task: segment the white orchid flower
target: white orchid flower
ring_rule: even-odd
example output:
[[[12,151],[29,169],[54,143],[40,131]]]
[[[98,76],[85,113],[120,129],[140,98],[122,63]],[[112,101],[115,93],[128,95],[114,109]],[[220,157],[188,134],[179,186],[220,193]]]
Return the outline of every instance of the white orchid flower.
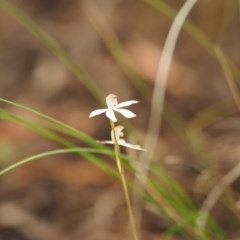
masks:
[[[129,110],[122,108],[130,105],[138,103],[138,101],[134,100],[126,101],[118,104],[117,97],[117,96],[113,94],[109,94],[106,98],[106,100],[107,108],[102,109],[98,109],[91,112],[89,116],[90,118],[100,114],[105,113],[106,115],[111,121],[116,122],[117,122],[117,119],[114,112],[118,112],[127,118],[132,118],[136,116],[137,115]]]
[[[123,131],[124,127],[120,125],[118,127],[117,125],[114,129],[116,136],[117,143],[118,145],[133,149],[137,150],[141,150],[145,151],[147,150],[143,148],[139,145],[134,145],[126,142],[124,138],[122,137],[124,136]],[[115,144],[114,137],[114,133],[112,129],[111,134],[111,140],[103,141],[98,141],[96,142],[107,144],[113,144],[113,145]]]

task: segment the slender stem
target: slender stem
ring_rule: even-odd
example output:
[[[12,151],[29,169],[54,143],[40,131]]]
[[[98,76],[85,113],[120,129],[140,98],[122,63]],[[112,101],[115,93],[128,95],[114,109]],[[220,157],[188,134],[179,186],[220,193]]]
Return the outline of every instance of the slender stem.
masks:
[[[113,133],[114,143],[114,149],[116,160],[117,167],[119,172],[122,184],[126,202],[129,216],[131,227],[133,238],[134,240],[138,240],[139,239],[137,233],[136,224],[134,218],[132,206],[130,199],[129,191],[128,190],[127,183],[125,175],[124,169],[120,156],[120,148],[117,141],[117,138],[115,130],[115,125],[113,121],[110,121],[111,128]]]

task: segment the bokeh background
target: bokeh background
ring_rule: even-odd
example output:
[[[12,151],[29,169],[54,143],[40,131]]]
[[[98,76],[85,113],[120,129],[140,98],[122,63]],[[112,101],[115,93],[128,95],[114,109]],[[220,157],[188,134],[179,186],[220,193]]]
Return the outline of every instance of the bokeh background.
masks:
[[[82,77],[74,71],[55,54],[53,49],[49,49],[46,42],[38,38],[6,10],[4,3],[0,3],[0,96],[32,108],[58,119],[96,139],[109,139],[109,124],[104,116],[88,120],[90,111],[104,106],[98,101],[110,93],[117,94],[119,101],[134,99],[141,102],[131,108],[137,114],[137,118],[130,120],[135,128],[125,134],[131,139],[131,132],[136,131],[143,141],[148,124],[151,98],[158,63],[166,37],[174,16],[185,1],[173,0],[166,1],[108,0],[98,1],[70,0],[11,0],[14,4],[53,38],[69,55],[72,61],[84,72]],[[215,182],[239,162],[240,152],[239,148],[240,138],[239,112],[233,92],[238,96],[240,56],[240,47],[239,12],[238,1],[210,0],[199,0],[189,16],[188,26],[181,32],[174,56],[168,81],[164,114],[158,146],[154,161],[164,167],[188,194],[200,205]],[[0,239],[9,240],[59,239],[74,240],[128,239],[128,219],[121,188],[116,179],[110,176],[86,160],[72,154],[38,160],[15,169],[0,178]],[[62,147],[60,145],[18,124],[1,120],[0,125],[0,162],[1,169],[30,155]],[[232,198],[225,204],[214,208],[213,213],[228,234],[228,239],[238,239],[239,229],[239,185],[236,180],[234,185],[228,189]],[[161,234],[170,226],[168,221],[146,205],[141,229],[144,239],[164,239]],[[220,48],[231,63],[230,73],[224,71],[218,58],[214,52]],[[28,114],[21,109],[1,103],[1,107],[20,115]],[[192,239],[179,235],[170,239]],[[200,32],[195,32],[190,26],[196,27]],[[226,76],[230,77],[232,85],[227,81]]]

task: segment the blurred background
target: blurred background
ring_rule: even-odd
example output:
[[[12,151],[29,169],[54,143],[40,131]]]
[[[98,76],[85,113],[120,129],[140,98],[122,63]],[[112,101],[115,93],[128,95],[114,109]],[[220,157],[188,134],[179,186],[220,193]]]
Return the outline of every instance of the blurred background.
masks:
[[[99,99],[103,100],[108,93],[115,93],[120,101],[135,99],[141,102],[131,108],[138,116],[130,121],[134,128],[126,132],[126,137],[131,139],[131,132],[136,131],[143,141],[148,124],[151,98],[158,64],[166,37],[175,15],[185,1],[173,0],[164,1],[148,0],[105,0],[101,1],[67,0],[11,0],[13,4],[52,38],[57,45],[41,37],[36,29],[30,33],[31,23],[23,18],[3,1],[0,5],[0,97],[30,107],[60,120],[96,139],[110,139],[109,124],[104,116],[88,120],[90,111],[104,106]],[[238,92],[240,58],[239,1],[210,0],[199,0],[189,16],[188,21],[179,37],[168,80],[164,113],[157,151],[154,158],[155,163],[161,165],[200,206],[210,190],[219,179],[239,162],[240,154]],[[0,178],[0,239],[9,240],[61,239],[74,240],[128,239],[128,219],[121,188],[116,179],[112,177],[85,159],[73,154],[44,158],[22,166],[8,173]],[[26,157],[63,146],[21,125],[8,121],[0,120],[0,159],[1,169]],[[238,239],[240,219],[238,194],[239,186],[237,181],[227,189],[230,193],[224,204],[219,204],[212,210],[213,214],[227,233],[227,239]],[[162,234],[172,224],[150,207],[146,206],[143,210],[144,217],[141,228],[143,239],[165,239]],[[2,102],[0,107],[16,114],[27,116],[25,111]],[[194,239],[177,234],[167,239]],[[56,46],[61,46],[69,58],[62,54]],[[77,142],[77,146],[85,146],[81,142]]]

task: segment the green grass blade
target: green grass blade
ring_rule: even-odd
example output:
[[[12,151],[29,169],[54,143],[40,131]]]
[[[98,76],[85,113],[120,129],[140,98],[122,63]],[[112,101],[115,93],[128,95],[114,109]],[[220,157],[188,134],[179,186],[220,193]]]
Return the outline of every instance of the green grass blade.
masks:
[[[88,153],[101,154],[108,155],[112,155],[112,151],[104,150],[100,150],[89,148],[70,148],[68,149],[60,149],[49,151],[42,153],[37,154],[33,156],[26,158],[15,163],[11,165],[0,171],[0,176],[1,176],[16,168],[17,168],[23,165],[38,159],[52,156],[57,155],[71,153],[79,153],[77,154]]]
[[[7,104],[24,110],[40,117],[44,119],[57,125],[63,129],[64,129],[68,132],[73,134],[71,135],[77,136],[78,139],[91,146],[99,147],[99,143],[98,145],[95,140],[86,134],[58,120],[54,118],[37,111],[33,109],[22,105],[2,98],[0,98],[0,102],[6,103]]]
[[[66,139],[47,129],[46,129],[39,124],[39,122],[15,115],[6,111],[2,109],[0,109],[0,118],[8,121],[12,121],[18,123],[19,123],[27,127],[41,135],[53,141],[66,147],[67,148],[76,148],[78,147],[74,144],[66,140]],[[112,168],[109,164],[104,162],[102,159],[97,157],[91,153],[90,153],[83,151],[78,153],[80,155],[88,160],[94,164],[101,169],[102,169],[112,176],[117,176],[117,173],[114,168]],[[103,148],[97,150],[102,151],[108,151],[112,153],[112,158],[114,155],[113,151],[103,146]],[[127,162],[125,159],[125,163]]]

